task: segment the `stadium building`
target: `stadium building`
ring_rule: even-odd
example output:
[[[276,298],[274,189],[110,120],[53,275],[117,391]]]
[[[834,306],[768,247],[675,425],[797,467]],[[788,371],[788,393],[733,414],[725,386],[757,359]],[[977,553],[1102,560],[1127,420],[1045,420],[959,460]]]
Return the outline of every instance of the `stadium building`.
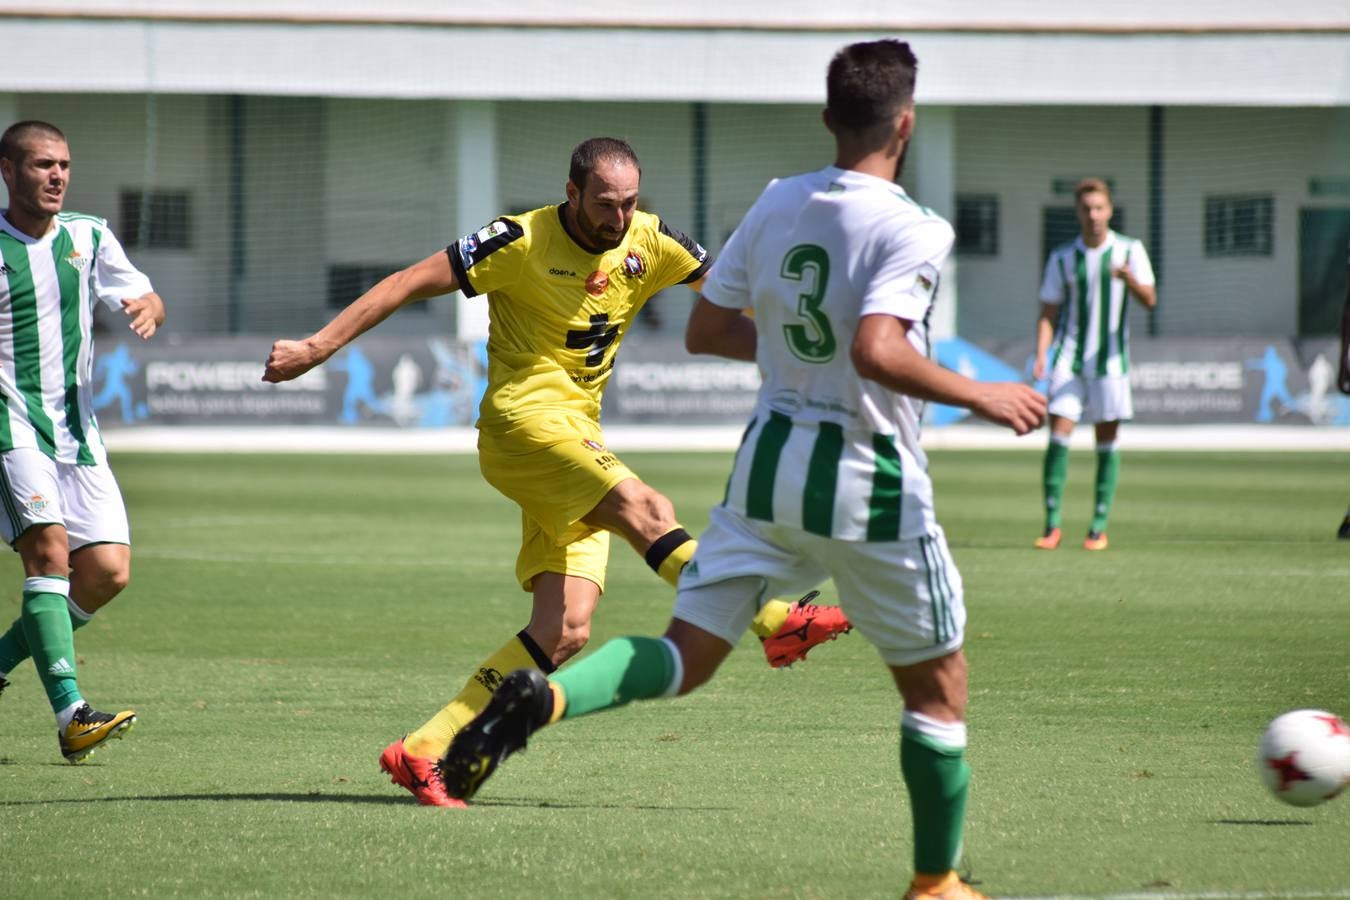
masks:
[[[177,335],[297,335],[314,329],[371,283],[504,212],[561,200],[568,151],[584,137],[606,132],[631,139],[644,161],[643,204],[716,251],[769,178],[818,166],[831,147],[819,123],[825,63],[840,44],[872,36],[903,35],[920,54],[919,123],[904,182],[915,198],[953,220],[959,235],[937,330],[1014,359],[1031,338],[1042,261],[1053,244],[1076,235],[1071,185],[1096,174],[1114,186],[1118,229],[1145,241],[1159,275],[1161,304],[1154,316],[1135,311],[1135,338],[1238,341],[1220,356],[1242,369],[1266,342],[1278,340],[1287,368],[1306,370],[1338,328],[1350,238],[1350,10],[1337,0],[1282,4],[1136,2],[1125,9],[1068,2],[790,2],[686,3],[675,9],[605,1],[570,14],[543,0],[472,10],[424,0],[336,4],[313,0],[80,0],[51,4],[0,2],[0,44],[6,48],[0,119],[47,118],[67,130],[77,162],[68,208],[106,215],[173,309],[167,328]],[[484,334],[484,305],[443,298],[402,312],[380,329],[383,336],[445,334],[472,341]],[[677,290],[651,304],[632,339],[663,341],[681,332],[690,296]]]

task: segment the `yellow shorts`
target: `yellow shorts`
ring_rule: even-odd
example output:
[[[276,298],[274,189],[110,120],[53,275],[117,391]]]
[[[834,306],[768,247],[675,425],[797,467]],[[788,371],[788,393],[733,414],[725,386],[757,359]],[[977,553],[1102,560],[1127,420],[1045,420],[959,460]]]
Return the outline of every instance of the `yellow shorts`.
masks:
[[[586,418],[560,415],[535,417],[515,424],[510,431],[480,431],[478,443],[480,470],[489,484],[522,507],[522,543],[515,572],[523,589],[531,591],[535,576],[546,571],[582,577],[595,582],[603,592],[610,534],[580,522],[618,483],[637,476],[621,461],[604,447],[600,425]]]

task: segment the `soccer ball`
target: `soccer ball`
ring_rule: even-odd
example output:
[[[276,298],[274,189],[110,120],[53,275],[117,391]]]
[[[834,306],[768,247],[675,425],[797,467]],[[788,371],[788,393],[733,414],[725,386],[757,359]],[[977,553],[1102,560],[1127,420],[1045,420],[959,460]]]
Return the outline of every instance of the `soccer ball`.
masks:
[[[1301,709],[1281,714],[1270,723],[1260,741],[1257,762],[1263,781],[1277,799],[1289,804],[1302,807],[1314,806],[1334,797],[1350,784],[1350,725],[1330,712],[1313,709]]]

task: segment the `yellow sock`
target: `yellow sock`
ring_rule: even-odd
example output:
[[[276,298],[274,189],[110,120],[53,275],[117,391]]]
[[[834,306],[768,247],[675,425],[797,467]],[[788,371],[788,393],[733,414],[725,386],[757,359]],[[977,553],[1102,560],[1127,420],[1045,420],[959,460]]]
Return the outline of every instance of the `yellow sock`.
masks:
[[[681,571],[693,556],[698,543],[681,527],[677,527],[654,541],[645,554],[646,563],[664,580],[672,586],[676,586]]]
[[[511,639],[480,665],[459,694],[428,721],[404,739],[404,745],[409,755],[427,758],[440,757],[446,752],[456,732],[461,729],[486,707],[494,691],[505,675],[519,668],[542,668],[540,661],[526,644],[527,639],[537,652],[538,646],[523,632]],[[551,671],[553,667],[549,665],[545,671]]]
[[[566,700],[565,695],[561,687],[554,682],[550,682],[550,687],[553,697],[552,711],[547,724],[551,725],[561,720],[566,709]]]
[[[761,639],[765,639],[771,636],[784,624],[790,613],[791,605],[781,600],[771,600],[766,602],[753,619],[750,626],[751,630]]]

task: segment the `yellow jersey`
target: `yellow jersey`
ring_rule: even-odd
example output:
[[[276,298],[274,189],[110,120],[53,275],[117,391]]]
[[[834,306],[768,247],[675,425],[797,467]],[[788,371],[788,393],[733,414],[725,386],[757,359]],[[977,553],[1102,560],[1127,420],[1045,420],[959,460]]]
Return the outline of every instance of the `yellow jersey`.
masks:
[[[698,280],[712,265],[705,249],[666,225],[655,215],[637,211],[620,246],[598,254],[584,248],[567,232],[564,203],[497,219],[446,248],[460,289],[467,298],[486,293],[489,306],[488,385],[480,407],[479,429],[510,430],[514,423],[542,413],[564,412],[599,421],[602,395],[623,337],[646,301],[661,289]]]

